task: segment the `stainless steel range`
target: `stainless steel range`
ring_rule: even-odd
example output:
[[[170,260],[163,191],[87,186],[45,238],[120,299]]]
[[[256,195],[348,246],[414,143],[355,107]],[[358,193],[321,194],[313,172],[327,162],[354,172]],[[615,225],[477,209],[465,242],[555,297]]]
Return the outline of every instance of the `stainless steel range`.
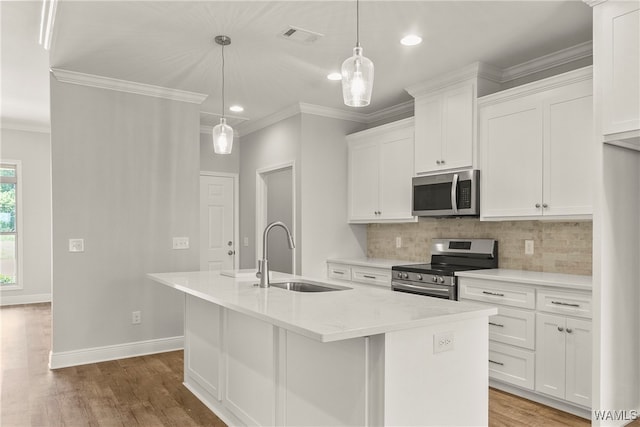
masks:
[[[433,239],[431,249],[431,264],[417,264],[392,266],[392,289],[396,291],[454,300],[458,300],[458,289],[456,272],[472,270],[494,268],[498,268],[498,241],[491,239]]]

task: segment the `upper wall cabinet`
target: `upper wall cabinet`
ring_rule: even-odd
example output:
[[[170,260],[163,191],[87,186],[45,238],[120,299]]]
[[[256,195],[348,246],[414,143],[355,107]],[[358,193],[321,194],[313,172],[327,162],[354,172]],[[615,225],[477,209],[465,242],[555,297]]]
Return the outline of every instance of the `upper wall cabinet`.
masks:
[[[475,144],[476,127],[475,123],[476,99],[479,93],[483,94],[497,90],[499,85],[492,80],[478,76],[487,74],[488,67],[482,64],[473,65],[443,78],[432,80],[406,89],[415,99],[415,136],[414,151],[415,171],[417,175],[434,173],[440,171],[473,167],[476,163]],[[495,75],[497,82],[499,76]]]
[[[607,1],[594,7],[594,58],[602,95],[602,132],[606,141],[623,141],[619,145],[632,144],[628,147],[640,150],[640,1]]]
[[[350,223],[401,222],[412,222],[417,220],[411,213],[411,190],[413,173],[414,129],[413,117],[346,136],[348,148],[348,219]]]
[[[479,99],[479,146],[481,161],[481,219],[497,220],[502,219],[586,219],[592,216],[593,170],[594,166],[593,127],[592,67],[586,67]]]

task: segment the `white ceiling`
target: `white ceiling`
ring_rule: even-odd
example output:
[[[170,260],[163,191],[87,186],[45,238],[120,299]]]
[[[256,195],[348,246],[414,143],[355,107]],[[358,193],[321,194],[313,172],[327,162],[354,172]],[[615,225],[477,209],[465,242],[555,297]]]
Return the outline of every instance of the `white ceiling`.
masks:
[[[2,117],[19,121],[48,122],[48,68],[52,67],[143,83],[208,94],[201,108],[203,112],[220,114],[221,74],[220,47],[212,42],[214,36],[224,34],[231,37],[232,44],[225,48],[226,84],[226,105],[241,104],[246,108],[240,116],[253,121],[300,102],[353,111],[342,103],[340,82],[327,81],[326,74],[339,69],[343,60],[350,56],[355,42],[355,1],[139,1],[60,1],[56,16],[53,43],[50,56],[37,44],[41,2],[1,2],[2,24]],[[360,39],[365,53],[376,65],[372,105],[355,111],[369,113],[410,100],[403,88],[477,61],[505,68],[591,40],[591,8],[581,1],[383,1],[362,0],[360,4]],[[280,38],[278,34],[290,25],[325,34],[316,43],[307,45]],[[414,47],[401,46],[398,39],[411,32],[421,35],[424,43]]]

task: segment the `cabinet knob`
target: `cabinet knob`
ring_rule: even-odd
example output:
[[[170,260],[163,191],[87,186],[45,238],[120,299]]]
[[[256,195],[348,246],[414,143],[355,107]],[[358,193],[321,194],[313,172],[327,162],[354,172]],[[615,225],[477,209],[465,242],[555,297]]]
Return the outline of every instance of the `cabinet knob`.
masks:
[[[439,165],[441,164],[441,161],[440,160],[436,160],[436,164]]]
[[[559,332],[563,332],[564,330],[565,329],[561,326],[557,326],[559,327],[557,328]]]
[[[230,256],[235,254],[235,251],[231,250],[229,250],[228,252],[228,256],[229,254]]]
[[[536,208],[540,208],[542,206],[538,203],[536,203],[535,206]]]
[[[574,331],[570,328],[567,328],[566,331],[566,332],[570,334]]]
[[[442,160],[441,159],[440,164],[445,164],[445,162],[446,161]]]
[[[542,207],[544,208],[548,208],[548,204],[544,203],[543,203]]]

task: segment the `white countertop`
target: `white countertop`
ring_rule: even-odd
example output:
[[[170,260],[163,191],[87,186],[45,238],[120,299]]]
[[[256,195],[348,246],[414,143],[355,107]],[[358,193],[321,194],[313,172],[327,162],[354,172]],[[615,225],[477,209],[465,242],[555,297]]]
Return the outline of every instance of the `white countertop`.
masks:
[[[221,306],[259,319],[322,342],[330,342],[435,324],[489,316],[497,313],[496,309],[470,303],[445,300],[404,293],[352,283],[346,284],[324,279],[320,280],[310,278],[306,280],[352,287],[348,290],[313,293],[301,293],[273,287],[264,289],[254,286],[258,279],[234,278],[221,275],[217,272],[196,271],[147,274],[148,278],[178,290]],[[303,277],[274,272],[272,282]]]
[[[385,268],[389,269],[393,266],[400,265],[414,264],[418,264],[421,262],[402,260],[385,259],[377,258],[332,258],[327,260],[328,263],[333,263],[350,265],[354,265],[366,267],[377,268]]]
[[[558,288],[559,287],[571,289],[592,291],[592,276],[564,274],[518,270],[502,269],[487,269],[485,270],[476,270],[461,272],[457,272],[455,276],[499,281],[538,285]]]

